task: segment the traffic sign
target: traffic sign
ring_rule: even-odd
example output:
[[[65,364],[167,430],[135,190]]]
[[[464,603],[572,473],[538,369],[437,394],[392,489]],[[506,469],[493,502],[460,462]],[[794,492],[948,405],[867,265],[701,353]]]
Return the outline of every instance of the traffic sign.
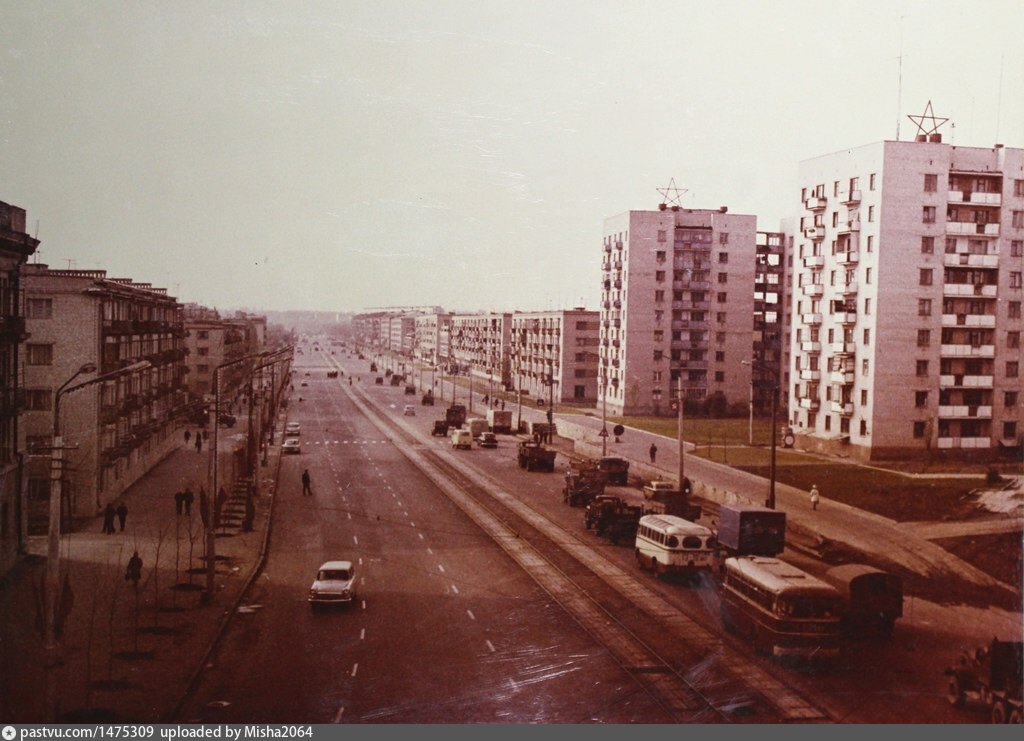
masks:
[[[608,432],[606,428],[602,428],[599,433],[599,437],[603,437],[601,438],[607,437],[609,433]]]
[[[624,434],[625,429],[623,425],[618,424],[613,427],[613,434],[618,437]]]

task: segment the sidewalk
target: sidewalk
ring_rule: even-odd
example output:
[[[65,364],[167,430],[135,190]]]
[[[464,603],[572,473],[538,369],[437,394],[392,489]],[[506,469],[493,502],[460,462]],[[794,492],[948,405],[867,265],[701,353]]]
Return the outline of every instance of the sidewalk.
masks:
[[[183,443],[121,497],[128,509],[125,530],[111,535],[102,534],[102,516],[80,524],[62,540],[62,561],[68,573],[74,603],[65,624],[60,666],[46,669],[42,633],[37,629],[38,603],[45,574],[46,539],[30,543],[30,554],[7,576],[0,592],[0,665],[0,715],[6,722],[42,722],[49,718],[65,722],[108,721],[156,722],[165,719],[184,695],[260,563],[265,547],[280,456],[280,446],[270,446],[267,465],[257,467],[259,490],[252,533],[242,532],[246,496],[228,491],[216,540],[215,596],[209,605],[199,603],[207,575],[189,572],[189,567],[203,567],[205,537],[199,510],[199,486],[207,487],[208,452]],[[196,495],[191,514],[176,515],[174,493],[188,485]],[[137,591],[125,577],[126,564],[136,549],[144,564]],[[221,461],[243,433],[239,428],[219,430]],[[219,481],[229,490],[222,462]]]

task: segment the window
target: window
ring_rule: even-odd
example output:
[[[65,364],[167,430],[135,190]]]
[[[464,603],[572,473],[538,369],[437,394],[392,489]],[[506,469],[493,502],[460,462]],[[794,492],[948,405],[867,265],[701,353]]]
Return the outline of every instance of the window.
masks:
[[[725,382],[725,373],[722,371],[715,371],[715,382]]]
[[[929,286],[933,284],[933,270],[929,268],[923,268],[919,270],[919,285],[925,286]]]
[[[728,244],[729,236],[728,232],[721,232],[719,235],[719,240],[720,244]]]
[[[917,347],[925,347],[929,346],[930,342],[930,329],[918,329],[917,332]]]
[[[838,212],[833,212],[832,215],[832,227],[837,227],[838,225]]]
[[[658,230],[657,235],[657,241],[660,243],[665,243],[667,240],[667,230]],[[664,253],[659,253],[662,254]]]
[[[200,373],[205,373],[209,372],[209,365],[207,364],[201,364],[197,365],[197,372]]]
[[[922,421],[914,421],[913,424],[913,437],[919,439],[924,437],[926,433],[926,422]]]
[[[868,235],[866,243],[866,249],[867,253],[873,253],[874,239],[874,235]]]
[[[870,343],[871,332],[870,328],[865,328],[863,331],[863,345],[869,345]]]
[[[929,360],[916,360],[916,376],[923,377],[928,375],[929,365]]]
[[[52,344],[26,344],[26,365],[52,365],[53,359],[53,348]]]
[[[658,263],[664,263],[666,259],[666,251],[656,251],[656,259]]]
[[[653,355],[653,360],[656,361],[661,361],[663,358],[663,351],[661,350],[654,350]]]
[[[934,254],[934,243],[935,241],[934,237],[921,237],[921,254]]]
[[[721,284],[727,283],[728,277],[728,273],[717,273],[717,282]]]
[[[1008,317],[1017,319],[1021,318],[1021,302],[1017,301],[1009,301],[1008,304]]]
[[[871,315],[871,298],[865,298],[864,303],[864,315],[866,316]]]
[[[869,223],[873,223],[875,219],[875,206],[868,206],[868,219],[867,219]]]
[[[209,348],[205,347],[197,347],[197,355],[203,357],[208,356],[209,352]]]
[[[1024,227],[1024,211],[1013,211],[1011,221],[1012,227],[1018,229]]]
[[[861,390],[860,397],[860,402],[861,406],[867,406],[868,402],[868,391],[865,389]]]
[[[1006,366],[1006,378],[1017,378],[1019,374],[1019,361],[1007,361]]]
[[[869,286],[872,282],[872,268],[868,267],[865,272],[865,284]]]
[[[954,237],[947,237],[945,241],[945,254],[955,254],[957,250],[957,239]]]
[[[1015,440],[1017,436],[1017,426],[1015,421],[1004,421],[1003,426],[1003,433],[1002,438],[1010,440]]]
[[[932,312],[932,299],[918,299],[918,316],[930,316]]]
[[[1007,331],[1007,347],[1010,348],[1015,349],[1020,347],[1020,331]]]
[[[862,359],[862,375],[865,376],[869,375],[869,371],[870,367],[869,359]]]
[[[209,332],[206,330],[199,330],[197,333],[197,339],[204,340],[209,339]]]
[[[867,424],[866,420],[861,420],[859,425],[860,435],[863,436],[867,436],[868,432],[867,431]]]
[[[720,345],[725,343],[726,339],[726,332],[715,332],[716,337],[715,341],[717,342],[715,343]]]
[[[872,172],[869,176],[869,190],[872,191],[876,190],[876,174]]]
[[[727,292],[718,292],[716,299],[718,303],[727,303]]]
[[[724,324],[727,320],[727,316],[726,312],[716,312],[716,322]]]
[[[1024,180],[1019,179],[1015,179],[1014,182],[1013,193],[1015,197],[1024,197]]]
[[[722,351],[716,351],[715,354],[715,361],[718,362],[724,362],[725,360],[725,353]]]
[[[666,271],[658,270],[655,275],[656,282],[664,282],[666,275]]]
[[[652,380],[655,382],[660,382],[662,379],[662,371],[653,371],[653,376]]]
[[[935,223],[936,219],[936,206],[924,206],[922,213],[922,222],[928,224]]]
[[[924,192],[937,192],[937,174],[924,174]]]
[[[1010,273],[1010,288],[1018,288],[1022,287],[1022,273],[1019,271],[1015,271]]]
[[[50,411],[52,407],[52,392],[48,389],[25,389],[25,409],[28,411]]]
[[[26,301],[26,318],[31,319],[48,319],[52,318],[52,299],[46,298],[28,298]]]
[[[1019,392],[1015,391],[1005,391],[1004,394],[1004,406],[1009,407],[1014,407],[1017,405]]]
[[[655,290],[655,302],[664,302],[664,294],[665,294],[664,290]]]
[[[1010,253],[1012,257],[1019,257],[1024,256],[1024,240],[1011,240],[1011,249]]]
[[[722,252],[718,255],[720,265],[728,263],[728,257],[729,257],[728,253]]]

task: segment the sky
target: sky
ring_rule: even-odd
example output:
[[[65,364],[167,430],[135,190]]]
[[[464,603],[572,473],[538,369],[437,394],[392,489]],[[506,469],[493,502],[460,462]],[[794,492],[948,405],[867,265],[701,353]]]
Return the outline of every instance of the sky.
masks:
[[[1024,4],[1019,0],[695,2],[388,1],[228,2],[0,2],[0,200],[26,209],[30,232],[41,240],[38,260],[56,268],[105,269],[111,275],[165,287],[177,298],[223,309],[357,311],[379,307],[440,305],[450,310],[532,311],[598,305],[603,220],[630,209],[655,209],[670,178],[687,190],[682,205],[757,215],[759,229],[772,230],[799,210],[798,162],[820,155],[916,132],[906,114],[920,114],[931,99],[936,115],[950,118],[943,140],[959,145],[1024,147]]]

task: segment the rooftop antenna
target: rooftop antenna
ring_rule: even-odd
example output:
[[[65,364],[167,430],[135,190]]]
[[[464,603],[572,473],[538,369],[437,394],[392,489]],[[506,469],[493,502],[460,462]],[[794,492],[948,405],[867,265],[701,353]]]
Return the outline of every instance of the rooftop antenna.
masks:
[[[75,260],[71,258],[65,258],[65,259],[68,264],[66,269],[71,271],[72,267],[72,266],[77,264],[76,260]]]
[[[677,187],[673,177],[667,187],[656,189],[663,199],[659,206],[659,210],[664,211],[670,207],[673,211],[678,211],[682,206],[682,197],[687,192],[687,188],[681,188]]]
[[[899,52],[897,59],[898,61],[898,89],[897,114],[896,141],[900,141],[900,126],[902,115],[902,72],[903,50],[903,22],[904,16],[900,15]]]
[[[995,138],[997,144],[999,141],[1001,110],[1001,104],[1003,84],[1003,73],[1004,69],[1005,55],[1001,55],[1000,70],[999,85],[997,101],[996,133]]]

